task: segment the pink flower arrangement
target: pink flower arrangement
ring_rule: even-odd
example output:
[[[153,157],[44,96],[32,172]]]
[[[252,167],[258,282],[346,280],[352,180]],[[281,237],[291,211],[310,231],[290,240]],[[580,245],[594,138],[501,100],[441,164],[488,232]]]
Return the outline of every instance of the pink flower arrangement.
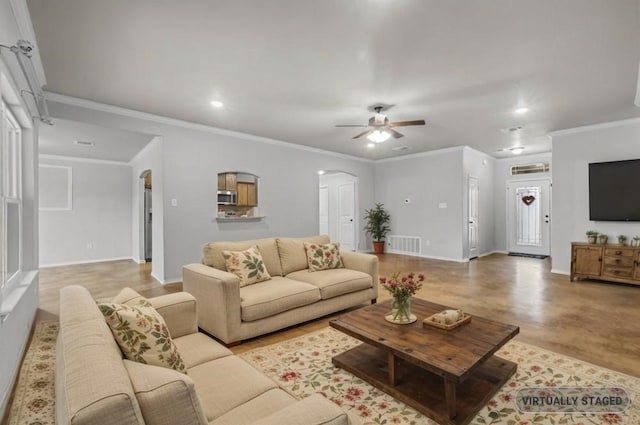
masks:
[[[422,282],[426,279],[423,274],[416,274],[412,272],[405,275],[403,275],[399,272],[394,274],[391,278],[380,277],[380,284],[385,289],[395,298],[403,299],[414,295],[422,286]]]

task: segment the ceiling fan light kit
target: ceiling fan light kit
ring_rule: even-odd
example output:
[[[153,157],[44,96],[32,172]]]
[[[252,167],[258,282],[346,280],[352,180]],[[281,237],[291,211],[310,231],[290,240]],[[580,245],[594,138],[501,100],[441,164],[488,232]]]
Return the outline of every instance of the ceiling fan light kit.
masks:
[[[388,132],[384,130],[380,130],[376,129],[371,132],[365,137],[371,141],[375,143],[381,143],[386,141],[391,137],[391,133]]]
[[[421,120],[390,122],[388,118],[382,111],[389,108],[382,105],[376,105],[371,108],[376,113],[368,120],[368,124],[364,125],[356,124],[336,125],[336,127],[372,127],[371,129],[361,132],[352,138],[355,139],[365,136],[369,141],[376,143],[382,143],[386,141],[392,136],[397,139],[403,137],[403,134],[393,129],[393,127],[425,125],[425,121]]]

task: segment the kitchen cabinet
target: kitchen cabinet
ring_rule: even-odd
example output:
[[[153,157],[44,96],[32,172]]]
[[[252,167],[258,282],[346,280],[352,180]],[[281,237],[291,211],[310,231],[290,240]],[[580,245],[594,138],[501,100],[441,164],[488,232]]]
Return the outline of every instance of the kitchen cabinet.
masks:
[[[218,176],[218,191],[237,191],[237,177],[236,173],[219,173]]]
[[[608,281],[628,283],[640,285],[640,247],[632,247],[610,244],[591,244],[574,242],[572,245],[571,268],[570,278],[572,281],[576,278],[587,278]]]
[[[256,187],[255,183],[239,182],[237,184],[237,206],[257,206],[257,198]]]

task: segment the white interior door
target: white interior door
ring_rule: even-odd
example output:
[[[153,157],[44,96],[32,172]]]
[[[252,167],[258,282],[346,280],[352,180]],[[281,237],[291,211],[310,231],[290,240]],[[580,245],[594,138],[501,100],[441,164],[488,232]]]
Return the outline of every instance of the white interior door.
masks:
[[[510,181],[507,185],[508,248],[509,252],[542,255],[550,255],[550,181],[546,179],[534,180]]]
[[[355,182],[353,181],[338,184],[338,221],[339,225],[338,240],[340,243],[340,249],[346,251],[355,251]]]
[[[324,235],[329,235],[329,187],[325,185],[321,185],[319,189],[319,234]]]
[[[478,257],[479,216],[479,183],[476,177],[469,176],[468,181],[468,191],[469,203],[468,208],[469,212],[468,223],[468,235],[469,257],[470,259]]]

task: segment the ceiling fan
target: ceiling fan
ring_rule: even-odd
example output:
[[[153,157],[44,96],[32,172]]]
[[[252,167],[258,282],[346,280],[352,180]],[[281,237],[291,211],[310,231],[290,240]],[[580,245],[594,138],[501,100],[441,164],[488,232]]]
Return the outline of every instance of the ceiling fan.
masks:
[[[350,125],[336,125],[336,127],[371,127],[371,128],[353,137],[355,139],[365,136],[371,141],[375,143],[381,143],[387,140],[392,136],[397,139],[404,135],[392,128],[396,127],[420,125],[425,125],[425,120],[419,120],[390,122],[388,117],[381,112],[389,108],[387,106],[381,105],[377,105],[372,108],[376,113],[370,118],[367,125],[360,125],[356,124]]]

